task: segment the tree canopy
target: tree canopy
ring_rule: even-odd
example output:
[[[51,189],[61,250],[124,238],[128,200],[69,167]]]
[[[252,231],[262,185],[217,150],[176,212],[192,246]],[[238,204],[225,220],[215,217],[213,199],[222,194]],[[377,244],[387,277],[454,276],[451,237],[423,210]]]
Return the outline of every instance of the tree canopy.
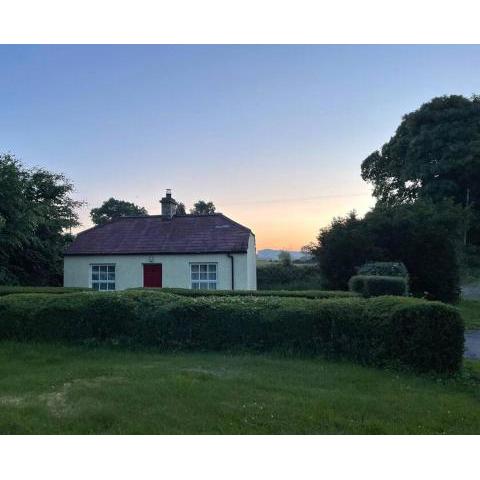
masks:
[[[103,203],[101,207],[95,208],[90,211],[90,215],[93,222],[97,225],[104,224],[114,219],[126,216],[144,216],[148,215],[147,210],[143,207],[138,206],[133,203],[121,200],[110,198]]]
[[[290,252],[283,250],[279,252],[278,259],[283,265],[291,265],[292,263],[292,258]]]
[[[419,198],[429,198],[436,202],[449,198],[453,199],[456,203],[465,207],[472,207],[475,218],[480,218],[480,96],[475,96],[470,99],[456,95],[435,98],[424,104],[417,110],[404,116],[394,136],[379,151],[375,151],[364,160],[361,167],[363,179],[372,183],[374,187],[374,194],[380,202],[390,205],[396,205],[413,201]],[[480,230],[474,233],[475,243],[480,242]]]
[[[47,285],[58,285],[62,283],[63,263],[63,250],[73,237],[66,230],[79,225],[76,209],[81,203],[72,199],[73,186],[63,175],[38,168],[27,168],[12,155],[4,154],[0,156],[0,284]]]
[[[186,214],[186,209],[184,203],[180,202],[177,205],[176,211],[176,215],[181,216],[185,216]]]
[[[207,202],[203,200],[200,200],[195,203],[193,208],[189,210],[191,214],[196,214],[209,215],[214,214],[216,209],[214,204],[211,201]]]

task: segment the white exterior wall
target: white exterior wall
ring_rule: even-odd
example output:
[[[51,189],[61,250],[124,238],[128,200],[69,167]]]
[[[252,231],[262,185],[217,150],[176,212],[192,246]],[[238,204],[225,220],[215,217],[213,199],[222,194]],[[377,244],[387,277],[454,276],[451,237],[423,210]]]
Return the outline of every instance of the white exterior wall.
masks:
[[[91,287],[91,264],[115,264],[116,290],[123,290],[129,288],[143,287],[143,264],[162,264],[162,286],[173,288],[191,288],[190,263],[217,263],[217,290],[231,290],[231,260],[227,254],[173,254],[169,255],[94,255],[64,256],[64,287]],[[247,254],[231,254],[234,258],[234,278],[235,290],[240,290],[256,289],[256,263],[255,240],[251,234]]]
[[[257,290],[257,266],[256,249],[255,236],[251,234],[249,240],[248,248],[247,253],[247,290]]]

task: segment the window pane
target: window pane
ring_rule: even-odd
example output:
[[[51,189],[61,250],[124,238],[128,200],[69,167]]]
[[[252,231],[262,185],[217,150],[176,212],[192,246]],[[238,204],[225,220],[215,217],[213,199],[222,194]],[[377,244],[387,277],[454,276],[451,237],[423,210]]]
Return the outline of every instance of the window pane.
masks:
[[[192,273],[200,271],[199,270],[199,265],[191,265],[191,271]]]
[[[106,281],[107,279],[107,273],[105,272],[101,272],[100,275],[100,280]]]
[[[107,271],[109,272],[113,272],[114,274],[115,270],[115,266],[113,265],[109,265],[111,266],[107,266]]]
[[[108,275],[108,280],[113,280],[114,282],[115,278],[115,272],[111,273],[113,272],[109,272]]]
[[[200,275],[200,280],[207,280],[207,273],[205,272],[201,272]]]
[[[205,282],[201,282],[200,284],[200,288],[201,290],[205,290],[208,289],[208,283]]]
[[[193,273],[192,271],[191,279],[194,280],[199,280],[199,273]]]
[[[107,290],[107,283],[100,283],[100,290]]]
[[[216,290],[216,283],[212,282],[209,285],[209,289],[212,290]]]
[[[199,289],[199,283],[197,282],[193,282],[192,285],[192,289]]]
[[[113,282],[108,282],[108,290],[115,290],[115,283]]]
[[[214,271],[213,273],[209,272],[208,275],[208,280],[216,280],[216,274]]]
[[[200,266],[200,272],[207,272],[207,265],[203,264],[201,265]]]
[[[99,279],[99,274],[97,273],[92,273],[92,280],[94,281],[98,281]]]
[[[92,289],[97,290],[99,290],[99,285],[96,281],[95,283],[92,283]]]
[[[208,271],[211,272],[216,272],[216,266],[215,264],[211,264],[209,265],[208,266]]]
[[[109,268],[105,265],[100,265],[99,268],[100,268],[100,272],[105,272],[105,273],[107,272],[107,268]]]
[[[97,265],[93,265],[92,268],[92,272],[98,272],[99,270],[99,266]]]

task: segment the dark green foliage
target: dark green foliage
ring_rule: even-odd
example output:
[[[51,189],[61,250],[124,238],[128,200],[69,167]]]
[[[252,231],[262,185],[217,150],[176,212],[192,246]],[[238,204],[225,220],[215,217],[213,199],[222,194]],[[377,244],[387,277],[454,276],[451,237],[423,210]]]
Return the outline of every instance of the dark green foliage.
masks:
[[[186,209],[184,203],[180,202],[177,205],[175,213],[178,216],[185,216],[186,214]]]
[[[458,208],[446,201],[440,205],[427,201],[419,200],[413,204],[408,204],[391,207],[379,204],[361,220],[352,215],[345,218],[334,220],[330,227],[320,231],[317,245],[310,247],[325,278],[327,288],[338,289],[345,289],[350,277],[356,274],[358,268],[367,262],[378,261],[403,262],[409,273],[410,290],[413,295],[454,303],[458,300],[460,291],[456,242],[458,238],[459,218]]]
[[[0,297],[3,296],[13,294],[20,294],[27,293],[38,294],[47,293],[56,294],[73,293],[81,291],[86,291],[90,290],[86,288],[66,287],[32,287],[10,286],[0,286]]]
[[[373,275],[355,275],[349,281],[349,287],[350,291],[357,293],[367,298],[372,297],[386,295],[390,295],[405,296],[408,292],[408,285],[406,279],[402,277]]]
[[[460,368],[463,350],[463,324],[457,309],[438,303],[394,297],[366,300],[359,298],[312,300],[293,298],[246,296],[221,296],[183,297],[165,292],[132,290],[124,293],[82,293],[58,295],[38,294],[11,295],[0,298],[0,340],[37,340],[79,342],[113,342],[133,346],[149,346],[169,350],[245,350],[261,352],[271,351],[305,354],[320,354],[333,358],[349,358],[360,362],[381,365],[394,363],[420,371],[453,372]]]
[[[282,263],[278,262],[260,266],[257,267],[257,286],[259,290],[292,290],[319,289],[323,288],[323,281],[321,273],[318,267],[313,265],[299,265]]]
[[[279,252],[278,259],[280,263],[286,266],[290,266],[292,263],[292,258],[290,252],[282,250],[282,251]]]
[[[480,246],[468,245],[460,250],[459,260],[460,266],[460,275],[462,280],[462,284],[476,283],[480,281]]]
[[[192,297],[215,296],[235,296],[266,297],[306,298],[309,299],[346,298],[357,296],[356,294],[346,291],[305,290],[301,290],[297,291],[293,290],[234,290],[199,290],[172,288],[162,288],[161,290],[149,289],[141,289],[144,291],[155,291],[163,293],[171,293],[177,295]],[[136,288],[131,290],[139,291]]]
[[[367,304],[366,315],[371,318],[388,319],[389,327],[387,347],[390,355],[401,363],[413,365],[420,370],[425,370],[452,372],[457,370],[461,367],[464,345],[464,323],[457,309],[439,302],[426,302],[411,298],[383,297],[369,300]]]
[[[470,214],[471,231],[468,236],[476,244],[480,241],[479,219],[480,215],[480,97],[475,96],[470,99],[457,95],[434,98],[429,102],[422,105],[419,109],[404,116],[393,137],[378,151],[374,152],[362,162],[362,177],[374,185],[374,195],[383,203],[397,205],[421,198],[429,198],[436,202],[450,197],[456,204],[466,207],[465,215]]]
[[[360,267],[357,271],[358,275],[373,275],[401,277],[408,278],[408,272],[405,266],[402,262],[368,262]]]
[[[376,247],[365,222],[357,217],[356,212],[352,212],[344,218],[335,218],[329,226],[320,230],[317,240],[317,244],[310,245],[308,248],[311,254],[316,258],[323,276],[326,288],[343,290],[347,288],[349,279],[356,274],[356,269],[370,259],[380,258],[381,254]]]
[[[365,216],[365,221],[378,247],[383,253],[382,260],[403,261],[409,273],[409,284],[410,290],[414,295],[453,303],[458,301],[460,292],[459,277],[459,266],[456,241],[458,241],[460,210],[449,202],[444,202],[436,204],[426,200],[419,200],[412,205],[402,205],[395,207],[389,207],[377,204],[376,208]]]
[[[190,210],[190,214],[205,215],[210,215],[214,214],[216,209],[215,205],[211,201],[207,202],[203,200],[200,200],[195,203],[193,208],[191,209]]]
[[[97,225],[101,225],[118,218],[129,216],[144,216],[148,215],[147,210],[143,207],[138,206],[131,202],[111,198],[103,202],[102,207],[95,208],[90,211],[90,215],[93,222]]]
[[[50,294],[22,294],[5,296],[0,298],[0,330],[2,339],[13,339],[51,341],[84,341],[93,339],[97,341],[103,341],[122,338],[130,335],[134,328],[134,316],[133,312],[134,302],[127,297],[114,294],[78,293],[60,295]]]
[[[68,229],[79,225],[76,209],[81,203],[70,198],[74,187],[63,175],[36,168],[26,168],[13,155],[0,155],[0,284],[37,285],[61,285],[63,277],[63,251],[72,239],[71,235],[65,233]]]

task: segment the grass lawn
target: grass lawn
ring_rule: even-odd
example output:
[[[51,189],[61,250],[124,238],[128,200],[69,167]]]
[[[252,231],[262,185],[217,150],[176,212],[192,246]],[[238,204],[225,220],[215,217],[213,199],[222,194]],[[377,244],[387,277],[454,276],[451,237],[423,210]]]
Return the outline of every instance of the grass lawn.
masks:
[[[272,356],[205,354],[163,354],[77,347],[0,343],[0,433],[80,433],[180,434],[213,433],[248,433],[252,434],[287,433],[395,433],[399,434],[450,433],[480,433],[480,363],[469,362],[461,379],[442,380],[317,359],[285,359]]]
[[[468,300],[462,299],[459,305],[458,305],[465,322],[466,329],[480,329],[480,300]]]

